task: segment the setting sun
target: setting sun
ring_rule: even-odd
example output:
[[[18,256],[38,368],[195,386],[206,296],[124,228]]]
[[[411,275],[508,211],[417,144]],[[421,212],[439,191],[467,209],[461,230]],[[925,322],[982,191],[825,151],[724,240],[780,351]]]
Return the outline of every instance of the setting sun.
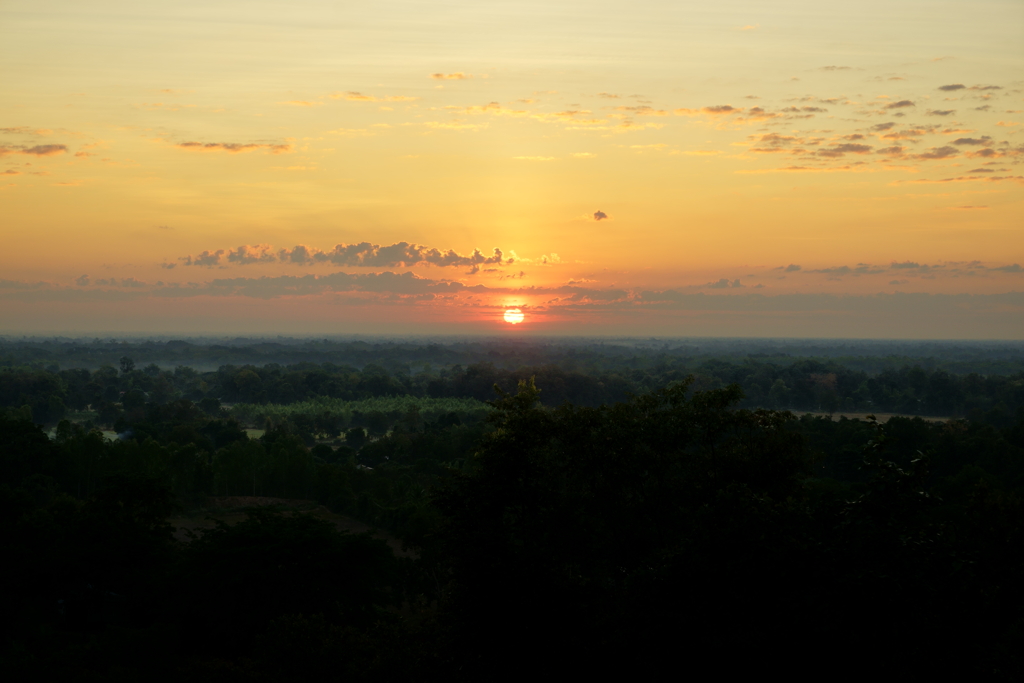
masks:
[[[523,312],[517,308],[509,309],[504,312],[504,320],[511,324],[517,324],[523,322],[524,318]]]

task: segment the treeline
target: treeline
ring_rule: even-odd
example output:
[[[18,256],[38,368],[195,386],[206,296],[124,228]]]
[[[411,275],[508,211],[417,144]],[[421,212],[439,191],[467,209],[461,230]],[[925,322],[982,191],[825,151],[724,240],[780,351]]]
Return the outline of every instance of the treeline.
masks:
[[[275,407],[326,399],[344,403],[399,397],[490,400],[495,384],[507,391],[533,376],[544,389],[541,402],[552,407],[564,402],[593,407],[620,402],[695,375],[698,388],[711,389],[737,384],[744,390],[743,406],[818,412],[873,412],[946,417],[970,417],[1005,425],[1024,404],[1024,372],[1007,375],[960,374],[908,365],[872,374],[831,361],[804,359],[783,365],[751,358],[740,362],[709,359],[693,369],[685,361],[620,372],[588,372],[551,365],[504,368],[490,362],[413,372],[406,366],[391,370],[372,364],[361,368],[323,364],[244,366],[224,365],[215,371],[199,372],[183,365],[169,371],[153,364],[138,369],[132,359],[123,356],[117,368],[40,370],[21,367],[0,370],[0,408],[13,409],[43,424],[53,424],[65,417],[101,425],[114,425],[125,412],[149,403],[164,404],[185,399],[214,414],[225,403],[269,406],[259,414],[274,414]],[[248,408],[237,415],[248,420],[258,412]]]
[[[18,678],[246,680],[307,680],[331,675],[370,680],[483,680],[537,672],[588,674],[616,671],[648,676],[721,665],[751,673],[794,665],[913,676],[949,675],[1016,680],[1024,671],[1024,411],[1004,426],[965,420],[941,422],[896,417],[883,424],[742,408],[742,388],[703,389],[686,377],[673,385],[612,405],[544,407],[531,380],[497,399],[485,422],[464,423],[455,412],[427,421],[408,416],[376,439],[353,431],[338,444],[307,444],[286,420],[251,440],[232,418],[205,412],[187,400],[145,404],[131,415],[124,439],[109,441],[96,431],[63,420],[52,439],[29,420],[0,418],[0,546],[5,549],[3,663]],[[307,515],[255,510],[237,526],[220,525],[188,542],[174,542],[167,520],[176,506],[200,504],[207,495],[255,495],[308,499],[391,531],[416,552],[400,561],[381,542],[343,534]]]
[[[741,363],[749,357],[783,366],[804,359],[830,362],[872,374],[906,365],[919,365],[926,370],[942,369],[953,374],[1009,375],[1024,370],[1024,345],[1020,342],[785,339],[519,338],[357,339],[233,338],[156,339],[0,338],[0,367],[26,367],[33,369],[117,366],[121,357],[131,357],[141,366],[153,363],[166,368],[186,366],[207,371],[225,365],[245,366],[323,364],[361,368],[374,363],[391,371],[473,365],[488,362],[507,370],[522,367],[556,366],[585,374],[616,373],[651,369],[667,363],[694,369],[710,359]]]

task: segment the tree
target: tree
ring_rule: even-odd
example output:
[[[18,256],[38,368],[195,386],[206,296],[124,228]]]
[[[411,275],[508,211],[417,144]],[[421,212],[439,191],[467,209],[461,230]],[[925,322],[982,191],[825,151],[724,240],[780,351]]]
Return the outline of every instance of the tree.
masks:
[[[582,408],[566,405],[551,411],[537,406],[539,392],[532,380],[520,382],[517,393],[496,399],[495,430],[484,442],[467,475],[456,477],[438,492],[435,502],[447,519],[443,539],[451,564],[453,609],[469,630],[459,633],[469,649],[492,661],[517,660],[525,667],[547,659],[602,662],[610,652],[676,651],[670,642],[689,642],[719,648],[719,634],[737,608],[777,610],[777,601],[794,589],[794,578],[767,560],[795,543],[786,520],[793,515],[785,501],[797,494],[807,463],[801,439],[786,428],[792,414],[734,409],[743,396],[738,387],[691,393],[692,379],[612,407]]]

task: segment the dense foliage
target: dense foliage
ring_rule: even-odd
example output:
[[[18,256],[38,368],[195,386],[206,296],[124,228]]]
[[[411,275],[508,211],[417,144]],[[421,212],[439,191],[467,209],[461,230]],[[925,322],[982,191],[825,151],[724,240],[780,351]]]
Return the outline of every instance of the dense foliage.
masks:
[[[595,390],[610,376],[557,369],[523,378],[524,369],[484,365],[408,374],[376,367],[343,370],[329,365],[223,367],[216,371],[140,369],[126,356],[117,369],[75,370],[13,368],[2,372],[6,412],[0,414],[0,528],[6,613],[0,655],[7,670],[31,679],[307,680],[326,676],[376,680],[495,679],[542,670],[576,676],[624,667],[638,676],[693,666],[764,671],[804,666],[823,671],[1016,678],[1024,672],[1024,416],[1019,377],[956,375],[910,367],[860,380],[933,403],[946,391],[961,390],[962,418],[934,420],[905,415],[882,422],[783,412],[750,388],[808,381],[809,401],[824,401],[821,386],[852,387],[859,371],[811,359],[776,365],[756,359],[708,362],[690,377],[669,366],[622,374],[624,399],[565,400]],[[245,520],[175,540],[168,519],[184,510],[201,510],[216,495],[308,500],[390,532],[412,551],[402,558],[370,536],[346,534],[310,514],[271,508],[250,509]],[[243,375],[267,388],[285,377],[298,395],[290,401],[235,404],[221,390]],[[92,384],[101,407],[76,399]],[[478,384],[488,381],[492,405],[479,403]],[[364,387],[366,394],[331,395],[337,386]]]

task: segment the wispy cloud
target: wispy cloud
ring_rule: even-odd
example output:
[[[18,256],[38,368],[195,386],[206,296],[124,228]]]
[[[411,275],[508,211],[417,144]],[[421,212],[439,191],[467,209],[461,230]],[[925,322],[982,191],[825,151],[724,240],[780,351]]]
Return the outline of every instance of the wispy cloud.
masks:
[[[22,146],[17,145],[11,146],[0,146],[0,157],[12,154],[20,154],[40,157],[55,156],[68,152],[68,147],[63,144],[46,144],[44,145]]]
[[[224,152],[234,154],[262,150],[274,154],[286,153],[292,150],[291,144],[241,143],[213,142],[200,142],[190,141],[176,144],[178,148],[190,151],[209,152]]]

